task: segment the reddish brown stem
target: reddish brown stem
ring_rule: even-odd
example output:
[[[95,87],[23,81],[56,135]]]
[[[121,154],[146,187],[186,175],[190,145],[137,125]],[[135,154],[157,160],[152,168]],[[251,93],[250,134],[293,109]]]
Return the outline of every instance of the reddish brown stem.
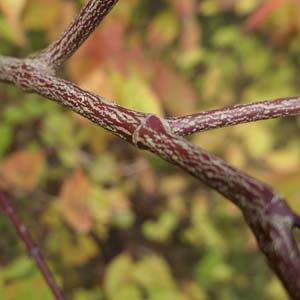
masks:
[[[108,130],[127,141],[131,141],[131,137],[134,131],[147,114],[128,109],[102,97],[91,93],[82,89],[74,84],[58,78],[52,75],[51,70],[36,60],[24,60],[8,57],[0,56],[0,80],[12,83],[27,91],[32,91],[62,104]],[[300,96],[290,97],[232,106],[189,115],[172,118],[166,120],[174,133],[180,136],[186,136],[198,132],[261,120],[283,117],[300,115]]]
[[[54,278],[46,264],[41,254],[39,248],[35,244],[30,234],[26,228],[22,223],[9,200],[5,196],[1,191],[0,193],[0,205],[12,224],[14,225],[17,233],[24,243],[26,245],[27,251],[34,260],[37,266],[45,279],[53,294],[56,300],[63,300],[64,298],[61,291],[56,283]]]
[[[62,64],[66,60],[76,51],[95,29],[112,8],[116,4],[118,0],[89,0],[84,6],[79,13],[72,22],[61,35],[58,39],[51,44],[44,50],[41,53],[38,58],[46,63],[46,64],[55,68]]]
[[[172,133],[167,123],[163,120],[153,115],[146,118],[136,131],[134,135],[134,143],[138,146],[151,151],[166,160],[180,167],[195,177],[199,179],[226,197],[240,208],[247,222],[255,235],[261,250],[265,255],[270,266],[278,276],[287,290],[294,299],[300,299],[300,253],[292,233],[292,228],[296,226],[299,220],[287,205],[284,199],[269,186],[258,180],[229,165],[219,158],[195,146],[184,139]]]
[[[268,101],[264,101],[246,104],[222,108],[190,115],[173,118],[168,120],[168,122],[174,133],[181,136],[189,135],[198,132],[229,126],[261,120],[290,116],[295,116],[300,114],[300,97],[298,96],[292,97],[282,98]]]
[[[149,150],[164,159],[178,166],[213,188],[237,205],[242,211],[246,220],[256,237],[261,250],[266,256],[269,264],[281,280],[293,300],[300,300],[300,257],[299,250],[292,234],[292,228],[299,225],[299,220],[290,209],[283,198],[279,195],[269,186],[231,166],[215,156],[200,149],[183,139],[180,135],[186,135],[199,131],[258,120],[299,114],[299,97],[288,98],[237,106],[166,120],[153,115],[146,114],[127,109],[94,94],[88,92],[69,82],[55,77],[52,70],[73,54],[117,1],[109,0],[90,0],[60,38],[43,51],[41,55],[33,59],[22,59],[0,57],[0,80],[12,83],[28,92],[34,92],[69,108],[138,147]]]

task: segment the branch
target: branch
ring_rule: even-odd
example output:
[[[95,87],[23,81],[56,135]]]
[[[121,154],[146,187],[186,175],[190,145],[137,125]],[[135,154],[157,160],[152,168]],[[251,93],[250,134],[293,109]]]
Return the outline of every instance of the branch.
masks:
[[[300,115],[300,96],[294,97],[284,98],[272,100],[233,106],[194,114],[190,115],[173,118],[168,120],[168,122],[173,132],[180,136],[184,136],[203,131],[229,126],[261,120]]]
[[[27,59],[23,60],[10,58],[0,57],[0,80],[6,81],[16,85],[24,91],[29,92],[34,92],[44,97],[52,100],[80,114],[93,122],[125,140],[131,142],[133,133],[147,114],[128,109],[106,99],[84,90],[72,83],[46,73],[40,69],[40,66],[35,59]]]
[[[300,259],[299,250],[292,234],[292,228],[299,226],[299,219],[290,209],[287,205],[284,199],[280,196],[270,187],[256,179],[229,165],[225,162],[217,157],[195,146],[184,139],[172,133],[171,129],[165,121],[153,115],[146,118],[139,127],[134,134],[133,140],[135,144],[156,154],[165,160],[180,167],[223,195],[241,209],[246,220],[256,237],[260,248],[265,255],[270,266],[278,276],[287,290],[294,299],[300,299]]]
[[[9,79],[25,91],[32,91],[57,102],[77,112],[123,139],[141,148],[149,150],[171,163],[179,166],[223,195],[238,206],[242,211],[246,220],[256,236],[259,246],[267,258],[270,265],[281,280],[293,299],[300,299],[300,260],[299,251],[292,235],[292,228],[300,222],[287,205],[283,198],[277,194],[272,188],[234,168],[215,156],[196,147],[184,139],[173,133],[168,121],[149,114],[145,114],[124,108],[103,98],[88,92],[69,82],[41,72],[32,60],[16,60],[12,59],[6,64],[5,69],[10,75],[6,77],[1,74],[0,77]],[[296,97],[291,100],[273,100],[281,106],[287,101],[290,105]],[[245,106],[241,106],[235,111],[245,110]],[[267,106],[265,104],[253,106],[261,108]],[[0,58],[0,74],[2,71]]]
[[[122,107],[101,97],[86,91],[71,83],[54,76],[53,69],[70,57],[89,35],[117,1],[90,0],[71,24],[57,41],[52,44],[39,55],[33,59],[20,59],[0,57],[0,80],[14,84],[27,92],[34,92],[69,108],[125,140],[140,148],[149,150],[167,161],[178,166],[213,188],[238,206],[242,211],[246,220],[256,237],[260,248],[266,256],[269,264],[281,280],[293,300],[300,300],[300,258],[299,251],[292,233],[293,227],[299,227],[300,220],[290,209],[283,198],[276,193],[272,188],[227,164],[222,160],[194,146],[178,135],[185,135],[204,130],[262,119],[299,114],[299,97],[288,98],[236,106],[193,115],[166,120],[153,115],[142,113]]]
[[[133,134],[135,130],[140,123],[148,114],[143,113],[123,107],[105,98],[84,90],[72,83],[58,78],[52,75],[51,70],[36,59],[24,59],[26,60],[0,56],[0,80],[15,84],[25,91],[30,91],[55,101],[65,106],[78,113],[125,140],[130,142]],[[291,116],[295,116],[300,114],[300,97],[291,97],[234,106],[168,119],[166,120],[174,133],[180,136],[184,136],[203,131],[250,122],[267,119]]]
[[[42,61],[49,66],[53,67],[54,69],[61,65],[67,59],[76,51],[95,29],[118,1],[119,0],[89,0],[84,6],[80,12],[66,29],[56,41],[55,41],[46,48],[41,53],[37,58]]]
[[[8,200],[0,190],[0,205],[12,224],[14,225],[18,235],[23,241],[26,246],[29,256],[33,258],[36,264],[46,281],[54,296],[56,300],[63,300],[64,298],[59,288],[56,283],[54,278],[47,266],[38,248],[33,241],[31,236],[24,225],[22,223],[15,211],[9,200]]]

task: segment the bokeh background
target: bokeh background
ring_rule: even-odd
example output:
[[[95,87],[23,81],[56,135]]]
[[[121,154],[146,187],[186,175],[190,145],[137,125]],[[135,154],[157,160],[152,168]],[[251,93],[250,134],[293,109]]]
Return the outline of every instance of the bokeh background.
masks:
[[[8,193],[21,217],[37,242],[68,299],[79,300],[211,300],[282,300],[287,298],[279,282],[270,271],[239,211],[230,203],[216,193],[173,166],[150,154],[138,150],[77,115],[48,100],[32,94],[25,94],[12,86],[0,84],[0,187]],[[218,0],[121,0],[101,26],[60,71],[60,75],[89,90],[104,96],[128,107],[165,116],[176,116],[231,105],[300,94],[300,5],[298,1]],[[194,143],[218,155],[235,166],[269,183],[284,195],[295,210],[300,211],[299,185],[300,181],[300,119],[295,117],[260,122],[196,134],[189,139]],[[85,2],[72,0],[0,0],[0,54],[22,57],[35,53],[55,39]],[[0,214],[0,300],[49,300],[54,298],[6,217]]]

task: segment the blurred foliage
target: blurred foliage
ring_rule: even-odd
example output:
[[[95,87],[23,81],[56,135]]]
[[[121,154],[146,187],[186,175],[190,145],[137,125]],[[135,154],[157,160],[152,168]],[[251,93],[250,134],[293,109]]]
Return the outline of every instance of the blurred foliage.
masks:
[[[220,300],[249,299],[281,300],[286,298],[281,285],[268,268],[238,210],[220,196],[182,172],[150,154],[139,151],[80,117],[49,101],[32,94],[24,94],[14,87],[0,84],[0,187],[8,192],[25,223],[39,245],[68,298],[76,300],[144,300],[199,300],[216,299]],[[239,0],[139,0],[121,0],[102,25],[69,61],[61,74],[80,85],[128,107],[169,116],[184,114],[230,105],[299,94],[300,79],[300,7],[297,1],[279,1]],[[300,161],[299,118],[286,118],[222,129],[194,135],[191,139],[194,143],[222,157],[227,161],[274,186],[285,196],[296,211],[300,211],[299,189]],[[0,0],[0,53],[21,57],[35,52],[44,47],[62,31],[85,1],[65,0]],[[3,215],[0,219],[0,299],[11,300],[53,299],[48,288],[30,259],[8,220]]]

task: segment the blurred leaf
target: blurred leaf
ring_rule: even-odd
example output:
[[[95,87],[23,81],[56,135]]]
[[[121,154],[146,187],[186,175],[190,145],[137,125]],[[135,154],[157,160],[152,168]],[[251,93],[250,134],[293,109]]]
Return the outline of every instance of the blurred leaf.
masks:
[[[298,169],[300,164],[299,149],[299,145],[295,146],[297,147],[287,147],[284,149],[279,150],[271,152],[266,158],[266,163],[271,167],[278,172],[288,173],[297,172]]]
[[[4,14],[4,15],[7,19],[14,33],[14,38],[16,43],[21,46],[25,46],[26,40],[23,30],[22,26],[20,23],[20,17],[23,9],[24,9],[26,2],[26,0],[0,0],[0,9]]]
[[[0,274],[0,299],[5,299],[5,291],[3,283],[1,276]]]
[[[249,13],[253,11],[256,7],[259,2],[262,2],[259,0],[240,0],[235,3],[235,8],[237,12],[241,15],[244,15]]]
[[[187,183],[186,178],[180,175],[175,175],[169,176],[162,179],[159,184],[160,184],[160,188],[162,192],[163,193],[168,196],[171,196],[181,194],[187,187]]]
[[[90,183],[88,179],[81,171],[78,170],[73,173],[71,177],[65,180],[59,196],[60,206],[61,213],[64,219],[73,229],[79,233],[84,234],[88,233],[92,226],[92,221],[91,212],[88,205],[89,194],[91,189]]]
[[[198,264],[195,271],[200,285],[208,287],[209,285],[214,286],[220,282],[228,281],[232,276],[232,271],[231,267],[226,264],[223,259],[222,255],[217,251],[208,251],[204,256]]]
[[[8,266],[4,268],[1,272],[1,276],[3,279],[8,281],[17,279],[19,277],[26,277],[33,269],[34,268],[33,261],[29,258],[25,256],[21,256],[16,259]]]
[[[202,287],[193,281],[187,281],[184,286],[184,290],[189,300],[207,300],[209,299],[206,292],[205,291]]]
[[[49,300],[53,299],[53,295],[49,288],[42,277],[41,277],[40,273],[36,269],[36,272],[30,276],[25,277],[22,281],[12,281],[5,287],[5,291],[6,299],[15,300],[23,300],[29,298],[32,300],[38,300],[42,299],[45,300]]]
[[[215,248],[219,249],[220,253],[224,253],[226,250],[226,244],[224,239],[220,232],[218,232],[208,214],[208,206],[207,202],[201,194],[196,196],[192,204],[191,213],[191,224],[190,228],[186,229],[184,233],[185,238],[193,244],[196,245],[205,245],[209,249],[215,249]]]
[[[4,154],[11,144],[12,143],[13,135],[13,131],[11,127],[7,125],[3,124],[0,128],[0,158],[1,158],[3,154]]]
[[[192,112],[194,108],[195,102],[197,98],[195,91],[190,83],[182,76],[163,63],[158,63],[152,67],[154,67],[154,74],[153,83],[154,89],[157,94],[163,102],[168,112],[173,115],[188,114]]]
[[[68,167],[76,167],[80,161],[81,157],[80,146],[85,140],[88,135],[84,126],[78,127],[72,118],[72,114],[68,114],[64,111],[55,111],[57,112],[47,115],[43,122],[43,126],[41,132],[41,137],[48,146],[53,147],[59,151],[57,153],[63,164]]]
[[[121,178],[120,170],[113,156],[109,152],[105,152],[94,159],[89,167],[89,170],[90,176],[93,180],[95,182],[99,184],[104,184],[113,185],[117,183]]]
[[[267,153],[271,151],[273,143],[273,136],[269,129],[265,127],[262,123],[258,123],[260,124],[255,124],[255,130],[253,124],[246,125],[235,128],[236,131],[242,140],[243,143],[247,148],[251,154],[252,157],[257,159],[265,157]]]
[[[173,279],[169,268],[166,262],[161,258],[157,256],[153,255],[149,255],[140,260],[136,266],[133,275],[136,281],[146,290],[148,295],[150,299],[157,300],[170,300],[168,299],[178,300],[182,299],[183,295],[179,292]]]
[[[163,242],[168,240],[169,239],[172,232],[176,227],[178,223],[178,217],[175,212],[171,211],[164,211],[159,217],[157,221],[156,222],[152,221],[148,221],[143,224],[143,233],[147,238],[151,240]]]
[[[264,0],[261,6],[252,14],[250,16],[246,21],[245,26],[247,30],[252,30],[260,26],[260,24],[264,22],[273,11],[277,9],[286,2],[288,1],[284,0]]]
[[[110,264],[106,271],[105,286],[104,284],[105,293],[110,300],[117,300],[121,299],[128,300],[138,300],[142,297],[141,293],[135,284],[132,277],[133,273],[134,267],[133,263],[130,257],[126,254],[122,254],[115,258]]]
[[[70,2],[65,2],[61,0],[46,0],[42,1],[36,0],[27,0],[28,3],[25,10],[23,18],[23,25],[26,30],[33,31],[37,31],[46,30],[50,38],[56,38],[59,33],[65,28],[72,19],[75,13],[75,8],[74,3]],[[45,15],[45,11],[47,12]],[[39,16],[43,16],[42,18]]]
[[[269,283],[266,288],[266,291],[265,291],[267,299],[278,300],[287,299],[288,296],[287,296],[286,292],[282,286],[276,278],[273,278]]]
[[[34,300],[45,299],[52,299],[52,294],[49,288],[45,282],[39,271],[30,258],[25,256],[21,256],[16,259],[8,266],[1,269],[1,277],[5,283],[2,287],[0,280],[0,297],[2,292],[6,295],[4,299],[20,300],[29,297]]]
[[[83,235],[78,235],[75,241],[72,239],[66,239],[65,241],[61,241],[60,246],[62,247],[61,252],[62,257],[63,255],[63,261],[67,264],[71,266],[78,266],[82,265],[98,254],[99,252],[98,246],[92,237]]]
[[[41,173],[43,166],[44,160],[44,156],[42,152],[17,151],[9,155],[5,159],[0,162],[0,176],[1,180],[0,184],[2,188],[9,189],[13,188],[14,189],[22,191],[31,191],[37,186]]]
[[[142,296],[142,295],[138,288],[129,284],[127,285],[125,285],[119,288],[116,296],[113,296],[109,299],[113,300],[115,299],[134,300],[140,300]]]
[[[137,72],[131,71],[129,78],[125,78],[120,74],[115,73],[113,76],[113,80],[115,88],[118,92],[118,98],[119,104],[123,105],[128,108],[134,109],[142,112],[155,114],[162,115],[162,109],[159,101],[152,90],[150,86],[141,77]]]
[[[155,18],[151,23],[151,24],[148,30],[148,34],[147,38],[150,45],[155,45],[156,48],[160,48],[165,47],[173,41],[177,35],[178,34],[179,24],[175,16],[172,11],[168,10],[167,11],[163,11],[158,15]]]
[[[100,238],[102,239],[106,238],[109,230],[111,226],[115,226],[123,229],[131,227],[134,221],[134,216],[131,210],[131,205],[125,193],[117,189],[111,189],[108,191],[102,189],[98,187],[94,187],[90,193],[89,206],[95,224],[94,229]]]
[[[112,223],[117,226],[121,228],[126,228],[130,227],[133,223],[134,221],[134,217],[131,211],[131,205],[130,201],[124,192],[121,191],[117,189],[111,189],[107,195],[112,207]]]
[[[107,238],[108,232],[109,230],[112,217],[112,205],[108,196],[110,194],[99,188],[97,188],[93,187],[90,193],[89,202],[89,208],[93,218],[95,224],[93,228],[97,234],[101,239],[103,239]]]
[[[151,167],[149,163],[146,159],[142,159],[138,161],[138,166],[136,173],[137,177],[136,179],[145,193],[154,194],[157,189],[157,183],[155,173],[153,169]],[[129,175],[131,171],[134,171],[131,167],[129,172],[128,170]]]
[[[10,24],[8,20],[4,16],[0,15],[0,36],[1,40],[5,39],[7,41],[11,43],[18,44],[21,42],[17,31],[14,31],[13,27]]]
[[[98,300],[102,300],[103,298],[103,294],[101,290],[100,289],[86,290],[82,289],[78,289],[75,294],[74,298],[72,299],[77,300],[85,300],[89,299]]]
[[[91,90],[100,94],[106,97],[113,96],[114,92],[112,88],[112,84],[109,79],[107,70],[113,69],[115,71],[116,68],[112,68],[112,66],[117,66],[117,68],[122,70],[128,59],[127,54],[125,35],[126,26],[122,18],[107,18],[101,27],[101,29],[96,30],[84,44],[78,50],[70,60],[67,66],[72,79],[86,87],[91,87]],[[127,9],[132,4],[128,4],[125,9]],[[105,45],[105,47],[99,47],[99,45]]]

